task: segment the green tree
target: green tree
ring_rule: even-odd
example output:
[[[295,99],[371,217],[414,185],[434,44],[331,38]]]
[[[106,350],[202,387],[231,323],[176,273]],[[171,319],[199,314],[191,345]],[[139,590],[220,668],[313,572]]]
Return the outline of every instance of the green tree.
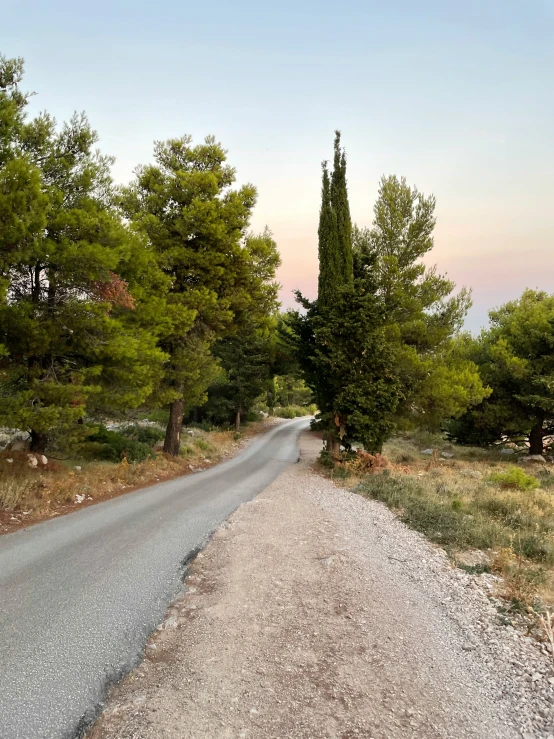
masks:
[[[249,411],[257,399],[266,391],[270,374],[272,341],[268,332],[260,329],[253,321],[244,320],[236,332],[220,340],[214,348],[214,352],[220,360],[222,368],[225,372],[224,394],[228,402],[228,407],[234,414],[236,431],[240,430],[241,416]]]
[[[122,223],[114,203],[110,171],[111,160],[94,150],[97,137],[84,116],[77,116],[61,127],[46,113],[31,121],[25,119],[26,96],[17,91],[23,70],[20,61],[0,61],[0,120],[11,122],[11,130],[2,130],[2,158],[0,165],[0,211],[7,216],[8,227],[0,232],[0,283],[4,286],[0,309],[0,342],[5,348],[0,364],[1,423],[30,431],[32,450],[43,452],[53,429],[63,429],[68,436],[76,429],[92,396],[103,396],[110,408],[140,404],[151,392],[164,355],[156,348],[156,338],[144,327],[129,329],[125,317],[136,308],[136,299],[118,272],[123,261],[130,262],[143,246]]]
[[[455,283],[438,273],[435,266],[427,267],[422,260],[434,247],[433,233],[435,225],[435,198],[425,196],[402,180],[393,176],[382,178],[374,211],[374,221],[371,229],[353,229],[355,274],[361,278],[370,271],[376,276],[378,293],[383,301],[387,319],[386,341],[395,348],[397,373],[401,382],[403,399],[398,405],[395,415],[398,426],[418,425],[437,430],[446,417],[460,415],[469,405],[479,403],[487,393],[474,363],[459,354],[452,340],[460,330],[471,303],[470,294],[464,288],[454,295]]]
[[[466,339],[464,348],[468,357],[478,364],[484,382],[492,388],[492,393],[482,403],[468,411],[460,420],[449,427],[451,434],[462,443],[491,443],[504,437],[529,439],[529,454],[543,454],[544,437],[554,433],[554,296],[538,291],[527,289],[518,300],[512,301],[490,312],[490,327],[481,333],[478,339]]]
[[[346,177],[346,154],[340,147],[340,131],[335,131],[333,171],[330,178],[326,161],[322,166],[322,199],[318,232],[319,247],[318,303],[321,309],[332,304],[340,287],[351,284],[353,276],[352,237],[352,227],[349,208]]]
[[[275,299],[277,285],[267,286],[267,274],[273,275],[279,258],[269,231],[257,237],[248,234],[247,229],[256,198],[255,188],[250,184],[234,190],[235,170],[226,163],[226,152],[213,137],[207,137],[204,143],[193,147],[190,135],[155,144],[155,164],[138,168],[135,180],[123,193],[124,208],[136,229],[148,237],[160,268],[168,277],[171,284],[167,300],[166,325],[159,345],[170,357],[157,397],[158,401],[169,404],[170,414],[163,450],[174,455],[179,453],[181,427],[186,410],[205,401],[207,389],[218,374],[217,360],[210,351],[215,341],[232,331],[235,313],[265,311],[267,302]],[[199,372],[198,357],[202,357],[202,366]]]
[[[328,451],[335,454],[342,444],[348,446],[354,441],[362,442],[369,450],[378,451],[394,425],[391,417],[402,397],[395,368],[395,353],[386,337],[387,316],[385,300],[379,292],[376,268],[377,261],[373,249],[367,253],[365,262],[355,275],[351,225],[346,184],[346,157],[340,146],[340,136],[337,131],[335,139],[334,169],[330,179],[324,164],[319,234],[319,289],[317,302],[310,302],[298,293],[297,298],[305,312],[290,315],[289,324],[296,343],[297,355],[308,386],[312,389],[319,412],[318,426],[324,430]]]

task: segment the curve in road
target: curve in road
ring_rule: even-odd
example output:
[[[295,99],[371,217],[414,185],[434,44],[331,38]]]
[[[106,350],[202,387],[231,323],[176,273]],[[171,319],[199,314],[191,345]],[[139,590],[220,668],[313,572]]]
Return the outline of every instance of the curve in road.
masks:
[[[298,459],[298,435],[309,424],[305,418],[278,426],[257,439],[242,454],[209,470],[148,487],[0,538],[0,738],[5,739],[68,739],[79,735],[97,713],[108,688],[139,661],[146,640],[180,590],[183,567],[192,552],[203,546],[217,526],[237,508],[267,487],[281,472]]]

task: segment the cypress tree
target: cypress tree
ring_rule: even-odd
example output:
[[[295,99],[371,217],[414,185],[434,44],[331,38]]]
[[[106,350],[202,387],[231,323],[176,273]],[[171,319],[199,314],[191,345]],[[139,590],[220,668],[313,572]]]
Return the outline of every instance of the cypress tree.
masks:
[[[318,298],[319,305],[323,307],[331,305],[340,274],[339,247],[337,223],[336,215],[333,211],[331,197],[331,183],[326,162],[322,163],[322,199],[318,231],[319,243],[318,247],[319,255]]]
[[[346,154],[340,147],[340,131],[336,130],[335,134],[334,147],[334,164],[331,182],[331,207],[335,215],[337,226],[337,240],[338,252],[337,256],[339,284],[343,285],[352,284],[353,276],[352,233],[352,226],[348,198],[346,178]]]

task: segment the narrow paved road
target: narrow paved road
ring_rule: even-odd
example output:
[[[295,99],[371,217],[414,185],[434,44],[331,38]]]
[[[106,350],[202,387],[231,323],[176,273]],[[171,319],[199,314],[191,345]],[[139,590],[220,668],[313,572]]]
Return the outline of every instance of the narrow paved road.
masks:
[[[148,635],[157,625],[181,586],[182,564],[189,554],[204,544],[212,531],[238,506],[264,489],[298,458],[298,434],[308,423],[305,418],[281,425],[255,440],[245,452],[233,459],[204,472],[152,486],[0,538],[0,738],[5,739],[66,739],[77,736],[95,713],[109,685],[136,664]]]

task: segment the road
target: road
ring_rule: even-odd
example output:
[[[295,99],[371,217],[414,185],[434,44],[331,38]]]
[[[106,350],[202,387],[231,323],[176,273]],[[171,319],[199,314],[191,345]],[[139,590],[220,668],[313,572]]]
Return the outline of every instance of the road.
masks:
[[[240,455],[209,470],[152,486],[0,538],[0,739],[68,739],[77,736],[95,715],[108,687],[138,662],[146,639],[162,619],[167,607],[180,590],[184,563],[189,555],[207,541],[211,532],[240,504],[253,498],[298,459],[298,434],[309,422],[303,418],[279,426],[259,437]]]

